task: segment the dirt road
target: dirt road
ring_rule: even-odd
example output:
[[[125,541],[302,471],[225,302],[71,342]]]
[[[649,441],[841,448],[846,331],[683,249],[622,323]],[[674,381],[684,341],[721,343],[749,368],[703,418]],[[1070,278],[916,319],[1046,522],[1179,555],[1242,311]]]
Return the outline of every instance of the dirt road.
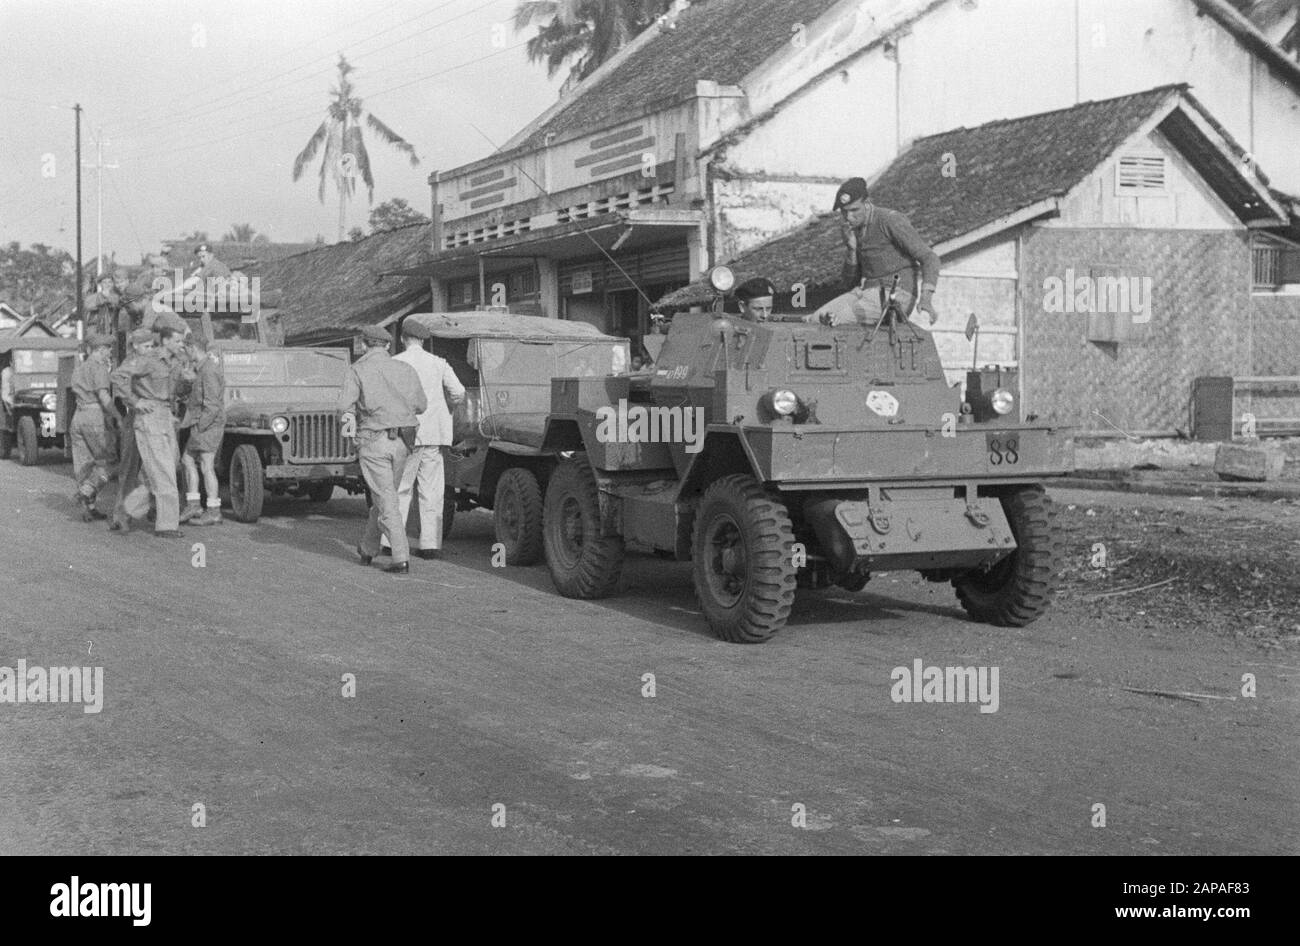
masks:
[[[1277,575],[1300,574],[1286,550],[1300,549],[1300,509],[1244,503],[1217,511],[1184,499],[1059,492],[1069,547],[1067,594],[1047,617],[1023,631],[974,625],[965,619],[949,588],[906,575],[878,575],[862,593],[803,592],[789,627],[767,646],[742,647],[713,640],[694,608],[687,565],[634,558],[623,597],[579,603],[555,595],[545,568],[492,569],[487,515],[460,516],[444,562],[415,562],[407,579],[358,566],[351,554],[365,511],[360,499],[274,504],[259,524],[188,530],[183,542],[112,534],[74,519],[66,466],[0,464],[0,665],[103,667],[103,711],[89,714],[76,704],[0,704],[0,853],[1300,853],[1300,647],[1300,613],[1284,614],[1296,591],[1272,587]],[[892,672],[921,664],[998,669],[997,712],[969,703],[894,702]],[[1218,520],[1251,547],[1250,571],[1232,575],[1234,544],[1217,551],[1193,539]],[[1192,581],[1191,556],[1258,594],[1230,601],[1211,579]],[[1198,699],[1139,694],[1128,688],[1206,695]],[[1178,578],[1150,591],[1095,597],[1164,580]],[[1242,696],[1245,674],[1254,675],[1257,696]],[[1096,543],[1107,545],[1107,563],[1094,565]]]

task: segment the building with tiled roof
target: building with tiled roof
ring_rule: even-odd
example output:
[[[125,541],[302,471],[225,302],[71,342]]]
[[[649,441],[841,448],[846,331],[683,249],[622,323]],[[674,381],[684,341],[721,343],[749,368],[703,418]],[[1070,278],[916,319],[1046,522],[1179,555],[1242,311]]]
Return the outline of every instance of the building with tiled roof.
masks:
[[[941,317],[932,330],[951,383],[976,362],[1018,367],[1024,410],[1082,430],[1189,431],[1188,405],[1195,378],[1215,376],[1272,377],[1300,375],[1300,224],[1290,203],[1268,186],[1267,168],[1243,164],[1246,152],[1183,86],[1172,86],[1021,118],[922,137],[871,181],[872,204],[904,212],[943,259],[935,303]],[[761,275],[775,283],[777,313],[812,313],[848,289],[842,282],[843,245],[839,215],[827,212],[730,260],[738,281]],[[1284,392],[1254,394],[1237,408],[1264,417],[1300,417],[1300,399]],[[702,304],[713,298],[705,282],[699,281],[658,301],[665,310]],[[977,338],[966,334],[973,315],[981,330]]]
[[[697,0],[643,33],[490,155],[431,177],[433,217],[428,275],[435,309],[468,308],[500,300],[637,339],[646,330],[653,301],[698,279],[711,263],[732,258],[827,210],[838,183],[849,176],[877,177],[917,143],[957,128],[986,125],[1184,85],[1284,194],[1300,194],[1300,65],[1227,0],[1085,0],[1069,3],[972,0]],[[1028,152],[1039,157],[999,200],[1039,192],[1059,158],[1051,141],[1036,141]],[[936,191],[925,198],[943,228],[963,230],[969,208],[943,205],[945,184],[935,171]],[[1090,148],[1103,150],[1115,134],[1104,129]]]

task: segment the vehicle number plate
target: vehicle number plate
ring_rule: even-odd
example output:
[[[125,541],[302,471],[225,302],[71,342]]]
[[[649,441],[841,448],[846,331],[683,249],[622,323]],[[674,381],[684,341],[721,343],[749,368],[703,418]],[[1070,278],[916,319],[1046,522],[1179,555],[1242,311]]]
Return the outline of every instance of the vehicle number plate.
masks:
[[[994,467],[1014,465],[1018,464],[1021,457],[1021,451],[1018,434],[1013,432],[987,432],[986,439],[989,465]]]
[[[40,415],[40,436],[45,437],[53,437],[56,433],[56,415],[52,412],[42,412]]]

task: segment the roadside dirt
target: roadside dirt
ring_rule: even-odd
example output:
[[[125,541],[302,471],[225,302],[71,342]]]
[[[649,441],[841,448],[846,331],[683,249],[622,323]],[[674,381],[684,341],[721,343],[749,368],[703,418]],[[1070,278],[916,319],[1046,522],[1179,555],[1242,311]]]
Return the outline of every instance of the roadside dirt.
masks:
[[[1078,602],[1095,617],[1144,626],[1201,627],[1226,637],[1248,640],[1268,649],[1300,645],[1300,503],[1293,501],[1224,500],[1071,490],[1052,491],[1058,505],[1065,550],[1062,598]]]

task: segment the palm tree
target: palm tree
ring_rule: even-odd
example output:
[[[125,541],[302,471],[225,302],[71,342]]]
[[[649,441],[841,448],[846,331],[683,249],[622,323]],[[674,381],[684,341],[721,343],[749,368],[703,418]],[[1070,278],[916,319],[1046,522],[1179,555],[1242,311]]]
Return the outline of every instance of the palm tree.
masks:
[[[296,182],[324,144],[319,174],[320,180],[318,194],[320,201],[324,202],[327,178],[333,178],[339,195],[338,243],[344,240],[347,199],[353,195],[358,172],[368,189],[369,202],[373,203],[374,182],[362,129],[363,122],[387,144],[408,155],[412,166],[418,165],[419,160],[412,145],[364,108],[348,77],[353,68],[340,53],[338,86],[331,92],[332,100],[327,110],[327,116],[295,159],[291,178]]]
[[[579,81],[587,77],[631,40],[674,6],[674,0],[521,0],[516,9],[514,20],[515,31],[520,31],[535,23],[539,24],[538,33],[527,42],[526,49],[530,62],[546,62],[548,77],[553,77],[572,56],[579,56],[578,62],[572,68],[571,77]]]

